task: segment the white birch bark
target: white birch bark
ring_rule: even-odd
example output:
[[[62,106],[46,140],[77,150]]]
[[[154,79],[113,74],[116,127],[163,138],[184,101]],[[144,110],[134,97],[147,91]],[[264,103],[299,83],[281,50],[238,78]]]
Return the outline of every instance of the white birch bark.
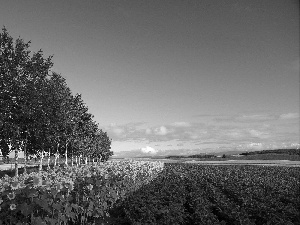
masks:
[[[50,169],[50,165],[51,151],[49,147],[48,160],[48,169]]]
[[[15,148],[15,175],[17,178],[18,174],[18,152],[19,152],[18,148]]]
[[[57,150],[55,155],[54,168],[57,164],[57,159],[59,158],[59,154],[58,150],[59,146],[59,142],[57,145]]]
[[[42,166],[44,155],[44,150],[42,150],[40,160],[39,171],[42,171]]]
[[[65,156],[65,165],[68,166],[68,162],[67,153],[67,147],[68,143],[66,143]]]

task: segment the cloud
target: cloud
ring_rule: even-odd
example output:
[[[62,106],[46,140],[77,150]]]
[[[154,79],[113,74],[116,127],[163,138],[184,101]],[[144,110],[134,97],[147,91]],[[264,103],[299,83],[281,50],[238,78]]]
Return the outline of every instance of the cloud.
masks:
[[[258,122],[263,121],[267,121],[276,119],[276,116],[275,115],[263,114],[256,114],[252,115],[244,115],[236,117],[236,120],[242,122],[247,122],[260,121]]]
[[[115,135],[120,136],[123,132],[124,134],[124,130],[121,128],[115,127],[117,128],[114,128],[111,130]]]
[[[231,125],[229,126],[221,126],[217,127],[214,131],[214,135],[212,140],[218,145],[222,143],[222,142],[226,142],[228,144],[242,144],[242,143],[251,141],[252,142],[260,141],[263,139],[265,141],[269,139],[273,136],[274,136],[274,127],[267,124],[259,124],[255,123],[253,124],[247,124],[247,127],[243,124],[236,124],[235,126]]]
[[[268,138],[269,136],[269,134],[265,132],[260,131],[252,129],[249,131],[249,132],[251,136],[252,137],[256,137],[262,139]]]
[[[198,115],[193,115],[193,117],[216,117],[216,116],[220,117],[224,116],[228,116],[228,114],[196,114]]]
[[[226,137],[233,139],[242,139],[246,137],[247,136],[244,130],[242,129],[231,129],[233,130],[226,131],[222,134]]]
[[[194,141],[200,138],[206,138],[212,134],[209,131],[211,128],[203,123],[193,122],[192,123],[186,122],[175,122],[168,124],[164,124],[159,126],[147,127],[146,123],[137,123],[131,123],[119,125],[115,124],[112,124],[102,129],[108,133],[109,137],[113,139],[113,141],[144,141],[146,140],[154,142],[161,141],[179,140],[180,141]]]
[[[145,132],[147,135],[152,134],[152,130],[149,128],[148,127],[145,131]]]
[[[259,142],[273,142],[277,140],[283,141],[286,140],[294,142],[299,136],[299,132],[294,125],[294,130],[288,129],[284,126],[282,126],[288,122],[281,121],[278,119],[289,119],[298,117],[299,113],[289,113],[280,115],[257,113],[251,113],[253,114],[236,115],[233,117],[229,118],[232,123],[220,124],[208,124],[196,122],[175,122],[167,124],[163,124],[156,126],[149,126],[145,123],[134,123],[119,125],[114,124],[108,127],[108,136],[113,139],[113,142],[131,143],[135,143],[139,145],[122,149],[135,149],[139,151],[139,154],[143,154],[148,151],[153,153],[157,150],[147,150],[141,151],[141,148],[151,144],[154,148],[159,148],[159,152],[169,149],[166,145],[173,144],[169,147],[174,150],[181,146],[177,144],[184,142],[184,148],[192,148],[197,147],[196,144],[199,143],[201,148],[207,147],[216,148],[219,146],[234,146],[252,142],[254,143]],[[154,144],[160,144],[159,147],[154,146]],[[272,121],[272,123],[268,123],[268,121]]]
[[[200,134],[199,136],[196,132],[187,132],[189,131],[185,132],[186,135],[189,139],[196,140],[200,138]]]
[[[175,122],[171,124],[171,126],[178,127],[189,127],[192,125],[190,123],[184,122]]]
[[[299,113],[288,113],[286,114],[282,114],[280,115],[280,119],[295,119],[299,118]]]
[[[250,143],[243,146],[243,147],[250,150],[261,150],[265,148],[267,146],[265,146],[261,143]]]
[[[182,141],[195,141],[199,139],[200,138],[207,138],[213,134],[207,130],[211,130],[211,125],[208,126],[202,123],[198,123],[192,122],[194,123],[182,122],[175,122],[173,123],[167,124],[155,127],[151,127],[144,130],[144,135],[147,134],[146,137],[149,141],[155,142],[162,141],[169,141],[173,140]]]
[[[168,132],[167,128],[165,126],[161,126],[161,127],[155,129],[155,133],[158,135],[166,135]]]
[[[250,150],[248,151],[255,150],[273,149],[294,148],[300,148],[300,145],[297,139],[293,140],[283,140],[279,141],[269,140],[264,140],[262,141],[258,139],[251,140],[249,139],[242,140],[234,141],[230,141],[227,143],[218,142],[216,145],[208,143],[202,143],[186,146],[182,148],[176,148],[175,145],[169,147],[166,143],[164,147],[162,144],[160,149],[155,149],[149,146],[144,147],[140,148],[132,148],[130,151],[129,148],[122,148],[125,150],[118,151],[114,157],[124,157],[128,158],[137,157],[167,156],[168,155],[186,155],[206,153],[213,153],[225,151],[239,150],[243,151]]]
[[[253,151],[261,150],[265,150],[272,149],[270,150],[278,149],[295,148],[300,147],[300,144],[298,143],[291,143],[277,142],[267,143],[269,142],[264,143],[256,142],[249,142],[251,143],[246,143],[236,146],[237,149],[242,150],[255,150]]]
[[[284,114],[278,115],[272,114],[260,114],[240,115],[236,115],[218,118],[213,119],[218,122],[222,122],[239,123],[260,123],[264,122],[275,121],[279,119],[295,119],[299,118],[299,113],[288,113]]]
[[[141,148],[141,151],[144,153],[156,154],[158,151],[151,147],[147,146],[145,148]]]
[[[136,140],[141,140],[145,139],[145,129],[141,128],[142,125],[147,124],[143,122],[136,122],[134,123],[130,123],[119,125],[121,124],[111,124],[108,126],[103,128],[108,134],[110,138],[111,138],[115,141],[124,141],[133,140],[138,141]]]
[[[227,122],[244,123],[262,122],[277,120],[278,116],[270,114],[254,114],[250,115],[236,115],[224,117],[218,118],[213,119],[218,122]]]

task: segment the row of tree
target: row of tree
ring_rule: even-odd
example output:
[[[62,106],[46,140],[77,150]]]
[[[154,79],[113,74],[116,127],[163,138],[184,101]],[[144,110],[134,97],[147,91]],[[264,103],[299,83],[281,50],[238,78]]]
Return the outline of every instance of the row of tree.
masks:
[[[50,71],[53,65],[52,60],[52,56],[45,58],[42,51],[34,52],[29,51],[30,42],[25,42],[19,37],[15,42],[4,27],[0,35],[0,147],[4,156],[8,154],[10,150],[15,150],[16,160],[16,176],[18,169],[18,149],[24,150],[25,158],[29,154],[38,154],[42,159],[45,151],[50,152],[51,155],[64,155],[67,163],[67,159],[80,156],[88,156],[99,159],[103,161],[107,160],[113,153],[110,149],[111,141],[107,135],[107,133],[102,131],[93,119],[93,115],[89,113],[87,107],[79,94],[73,95],[64,78],[60,74]]]
[[[277,149],[273,150],[267,150],[257,151],[253,151],[239,154],[242,155],[250,155],[267,154],[281,154],[296,155],[300,155],[300,149]]]

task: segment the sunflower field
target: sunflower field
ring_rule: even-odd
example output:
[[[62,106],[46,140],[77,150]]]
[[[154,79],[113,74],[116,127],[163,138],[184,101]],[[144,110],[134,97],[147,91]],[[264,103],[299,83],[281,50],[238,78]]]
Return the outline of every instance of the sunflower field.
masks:
[[[48,171],[34,172],[16,177],[3,177],[0,181],[0,224],[60,224],[182,224],[300,224],[300,167],[294,167],[245,165],[202,165],[183,163],[170,163],[139,161],[111,161],[98,165],[85,165],[78,167],[58,167]]]
[[[116,201],[124,199],[129,193],[135,191],[141,186],[149,182],[157,176],[163,170],[163,163],[157,162],[129,161],[123,161],[121,162],[107,162],[101,165],[86,165],[79,167],[56,168],[51,170],[27,174],[16,177],[12,177],[6,176],[0,180],[0,224],[34,224],[38,225],[47,224],[94,224],[96,220],[104,220],[109,217],[108,210],[113,207]]]

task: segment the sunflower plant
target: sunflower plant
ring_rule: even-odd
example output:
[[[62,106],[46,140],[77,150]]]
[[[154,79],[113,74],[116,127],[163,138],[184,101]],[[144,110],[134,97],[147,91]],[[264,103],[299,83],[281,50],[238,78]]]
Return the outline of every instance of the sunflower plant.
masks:
[[[65,224],[71,221],[75,223],[87,224],[92,223],[95,219],[109,217],[108,211],[118,200],[126,198],[126,194],[135,190],[155,177],[163,170],[163,163],[150,162],[122,161],[120,162],[108,162],[103,165],[85,165],[78,167],[67,167],[63,168],[57,167],[51,170],[34,173],[26,174],[13,178],[6,176],[0,180],[0,219],[0,224]]]

